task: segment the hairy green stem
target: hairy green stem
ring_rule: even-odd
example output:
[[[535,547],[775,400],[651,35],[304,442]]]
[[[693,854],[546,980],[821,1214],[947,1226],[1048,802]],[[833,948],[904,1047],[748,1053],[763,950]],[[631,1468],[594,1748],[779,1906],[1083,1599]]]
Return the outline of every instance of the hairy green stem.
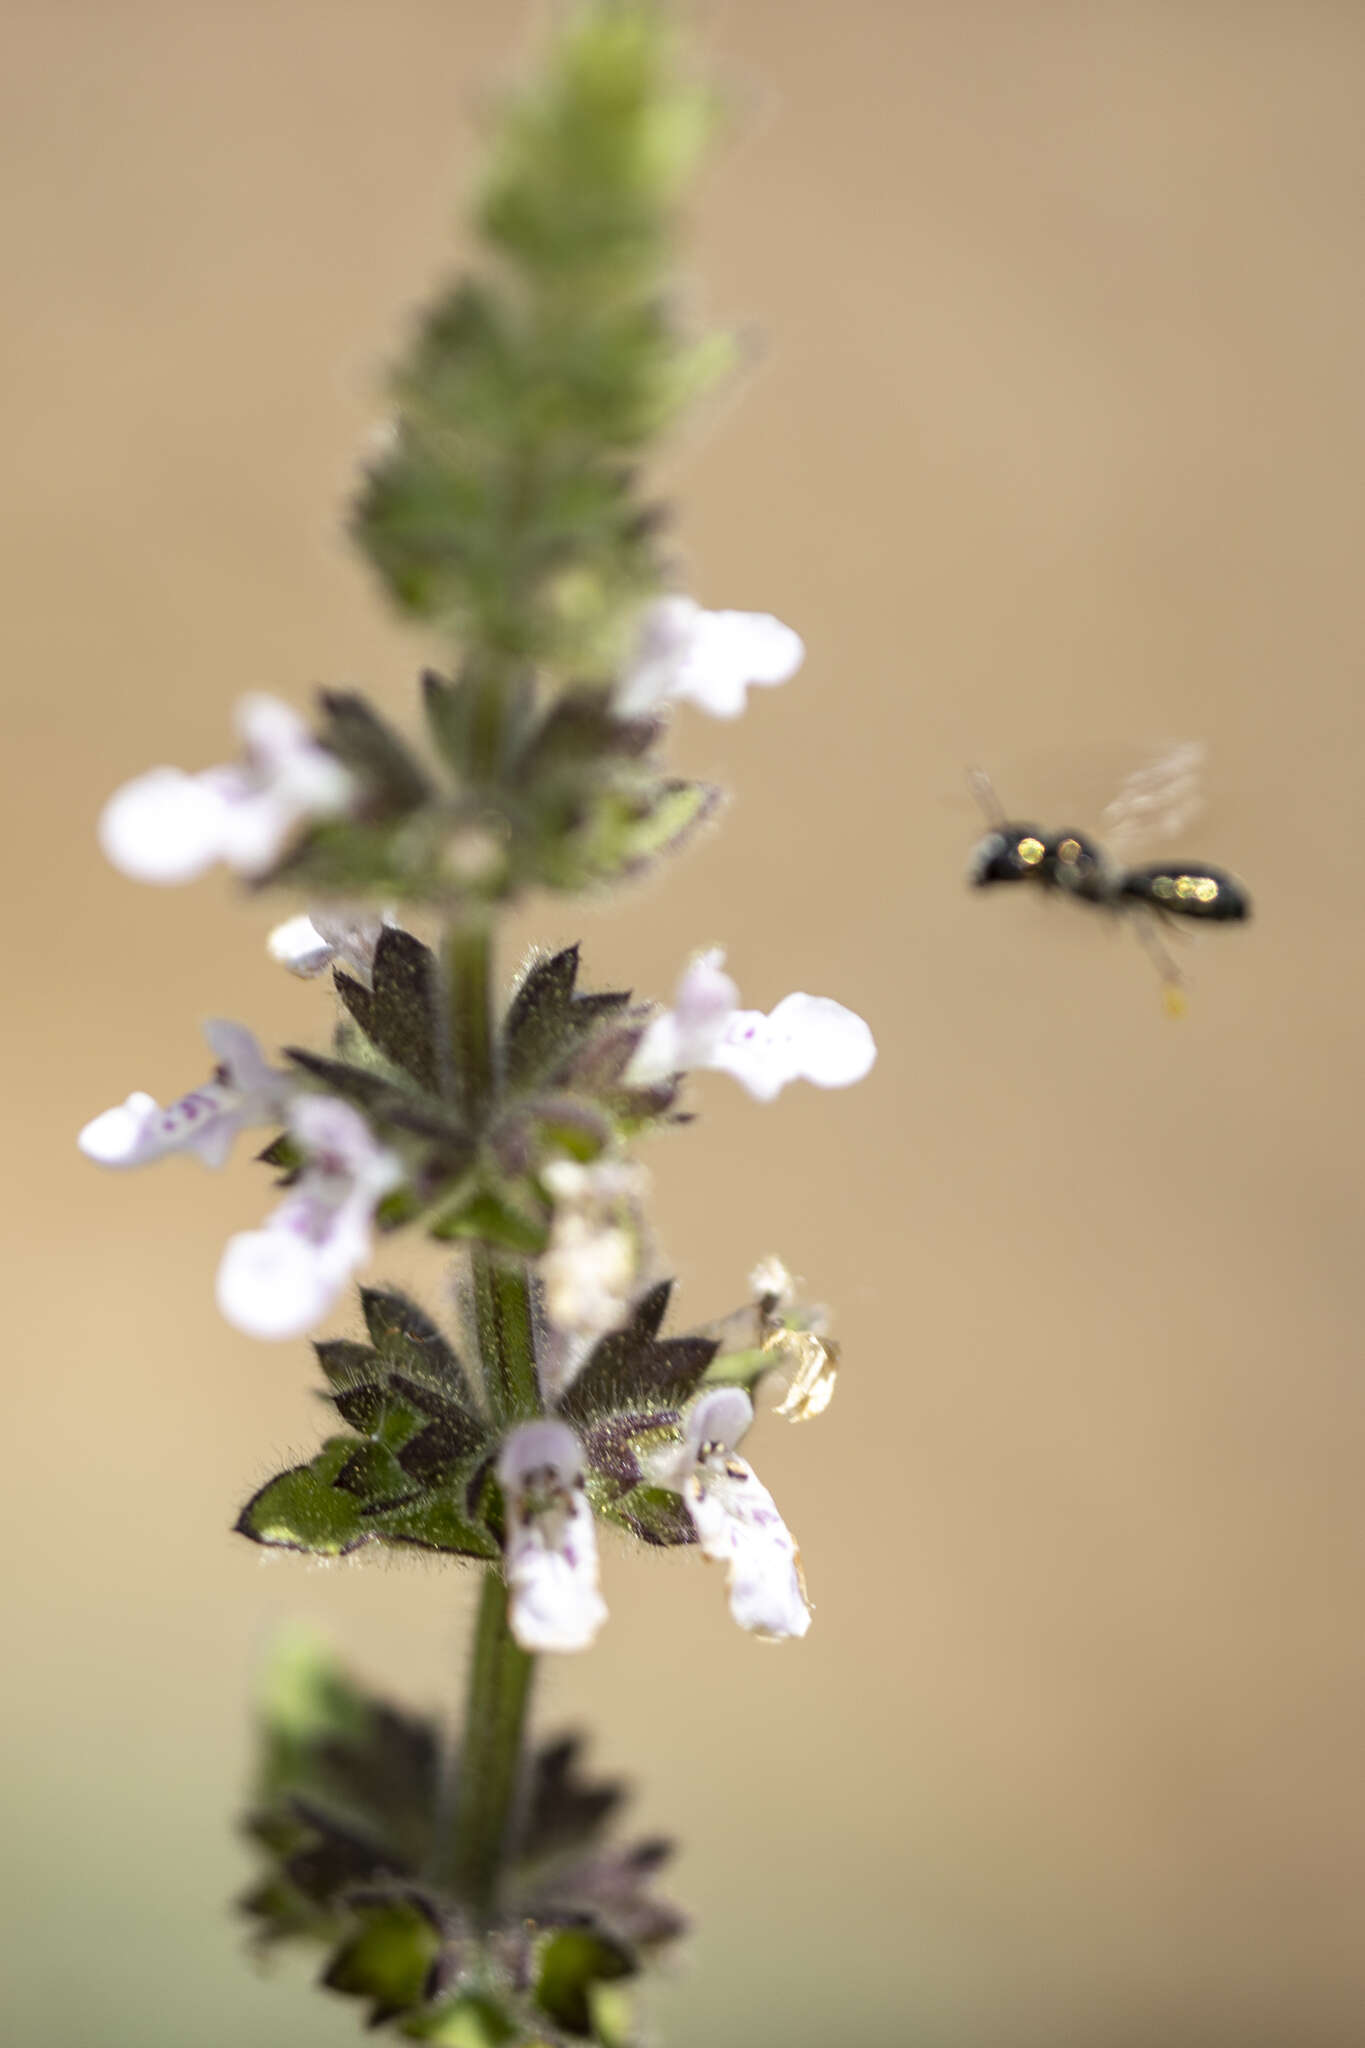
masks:
[[[529,1290],[526,1269],[520,1260],[500,1256],[478,1243],[472,1248],[472,1273],[485,1391],[497,1418],[506,1422],[528,1419],[541,1412],[536,1374]]]
[[[499,1568],[485,1572],[477,1621],[464,1724],[453,1784],[453,1817],[442,1822],[438,1850],[442,1873],[481,1918],[494,1912],[512,1808],[521,1778],[523,1734],[534,1660],[513,1641],[508,1621],[507,1591]],[[527,1269],[522,1261],[504,1259],[477,1241],[471,1248],[472,1278],[485,1397],[496,1420],[503,1424],[535,1415],[539,1410]],[[492,937],[487,921],[451,924],[445,947],[451,1047],[458,1097],[475,1132],[484,1126],[497,1084]]]
[[[485,1574],[478,1613],[456,1790],[454,1825],[444,1845],[446,1877],[481,1919],[489,1917],[495,1908],[510,1819],[521,1773],[522,1744],[534,1659],[515,1644],[508,1625],[506,1588],[498,1569],[492,1567]]]

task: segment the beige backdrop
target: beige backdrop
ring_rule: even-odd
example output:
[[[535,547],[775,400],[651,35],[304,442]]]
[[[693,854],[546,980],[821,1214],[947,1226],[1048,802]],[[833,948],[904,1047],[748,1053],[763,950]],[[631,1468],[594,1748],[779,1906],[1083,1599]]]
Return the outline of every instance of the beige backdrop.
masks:
[[[706,43],[745,103],[744,134],[707,176],[690,257],[700,302],[762,338],[756,371],[670,461],[689,585],[710,602],[773,607],[809,637],[806,671],[732,729],[683,716],[676,753],[737,792],[727,826],[662,882],[582,921],[593,976],[662,992],[693,945],[723,941],[752,1001],[798,986],[838,994],[874,1021],[882,1060],[861,1090],[753,1105],[720,1076],[698,1088],[703,1123],[656,1151],[660,1230],[695,1318],[732,1304],[755,1254],[778,1248],[837,1309],[849,1367],[831,1416],[804,1432],[763,1421],[754,1454],[803,1540],[819,1617],[806,1645],[770,1651],[737,1636],[715,1578],[687,1560],[608,1556],[612,1624],[597,1654],[549,1674],[544,1714],[592,1720],[602,1756],[639,1778],[644,1820],[687,1836],[675,1883],[701,1930],[658,2012],[681,2044],[1349,2044],[1365,2023],[1359,1152],[1362,404],[1365,17],[1353,5],[709,0]],[[149,762],[219,759],[234,692],[357,680],[400,707],[424,650],[396,628],[341,540],[339,512],[404,313],[451,260],[447,229],[476,150],[473,114],[523,38],[522,8],[481,0],[6,0],[0,65],[3,650],[11,900],[5,1570],[7,2038],[31,2048],[295,2048],[350,2038],[355,2017],[288,1972],[254,1978],[223,1905],[246,1869],[228,1828],[242,1785],[251,1666],[274,1622],[304,1615],[416,1702],[449,1697],[470,1598],[457,1569],[263,1561],[226,1531],[244,1494],[319,1431],[305,1348],[254,1347],[218,1322],[210,1287],[220,1241],[266,1205],[251,1164],[104,1178],[75,1156],[78,1123],[136,1085],[174,1094],[202,1074],[198,1021],[226,1009],[288,1038],[321,1031],[326,1000],[263,960],[263,916],[218,886],[140,891],[103,868],[91,832],[107,789]],[[1191,847],[1246,874],[1257,922],[1194,950],[1190,1016],[1169,1024],[1140,951],[1080,915],[965,893],[966,764],[987,760],[1012,804],[1056,823],[1092,824],[1125,747],[1184,734],[1213,742],[1214,804]],[[581,925],[547,902],[517,932],[561,942]],[[408,1245],[387,1271],[434,1270]]]

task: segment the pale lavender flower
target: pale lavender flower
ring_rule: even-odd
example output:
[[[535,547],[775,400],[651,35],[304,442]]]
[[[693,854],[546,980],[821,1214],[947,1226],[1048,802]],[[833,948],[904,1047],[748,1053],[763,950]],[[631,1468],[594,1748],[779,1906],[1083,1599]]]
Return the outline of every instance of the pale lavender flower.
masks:
[[[706,611],[690,596],[672,595],[656,600],[644,613],[634,650],[615,689],[612,709],[621,718],[648,717],[673,701],[688,700],[717,718],[735,718],[744,711],[748,686],[778,684],[790,678],[800,666],[806,650],[798,634],[771,615],[733,611]]]
[[[599,1587],[597,1546],[592,1513],[588,1502],[582,1449],[572,1430],[559,1421],[541,1420],[525,1423],[510,1434],[502,1447],[497,1470],[505,1501],[505,1573],[510,1595],[509,1621],[514,1638],[523,1650],[566,1652],[589,1647],[608,1615]]]
[[[93,1119],[78,1133],[79,1150],[99,1164],[121,1168],[141,1165],[175,1152],[192,1152],[210,1167],[223,1165],[240,1130],[282,1121],[294,1086],[289,1076],[269,1066],[253,1034],[244,1026],[223,1019],[207,1022],[203,1033],[217,1061],[214,1077],[164,1109],[150,1095],[140,1091]]]
[[[832,999],[795,992],[782,999],[770,1014],[740,1009],[738,986],[723,971],[724,952],[714,950],[695,956],[681,979],[672,1008],[651,1020],[624,1076],[630,1085],[646,1086],[679,1072],[705,1067],[728,1072],[758,1100],[771,1101],[789,1081],[805,1079],[823,1087],[844,1087],[865,1078],[876,1058],[876,1045],[864,1019]]]
[[[768,1492],[735,1448],[753,1421],[753,1404],[741,1387],[723,1386],[702,1393],[685,1416],[683,1443],[655,1453],[648,1461],[650,1479],[681,1494],[705,1556],[726,1565],[731,1614],[740,1626],[770,1641],[804,1636],[811,1620],[797,1546]]]
[[[247,877],[264,873],[278,861],[301,826],[348,810],[357,789],[351,772],[313,737],[307,725],[290,706],[265,694],[251,694],[240,701],[236,718],[244,752],[241,762],[192,774],[166,765],[155,768],[120,787],[105,805],[98,826],[101,847],[112,864],[134,880],[173,885],[195,879],[219,861]]]
[[[273,959],[300,978],[315,978],[338,962],[368,986],[371,980],[376,948],[385,928],[395,923],[392,915],[371,916],[356,906],[314,906],[309,912],[297,914],[271,929],[266,948]]]
[[[378,1143],[362,1115],[346,1103],[328,1096],[297,1095],[290,1109],[288,1131],[305,1157],[299,1176],[262,1228],[233,1236],[225,1249],[217,1277],[217,1302],[225,1318],[244,1333],[271,1341],[304,1335],[329,1313],[352,1275],[369,1255],[375,1206],[403,1179],[401,1160]]]

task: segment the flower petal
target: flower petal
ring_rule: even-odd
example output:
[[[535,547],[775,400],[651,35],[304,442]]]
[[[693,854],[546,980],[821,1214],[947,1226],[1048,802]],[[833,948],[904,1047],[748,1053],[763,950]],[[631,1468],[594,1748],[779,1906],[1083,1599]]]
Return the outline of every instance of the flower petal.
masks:
[[[714,716],[733,719],[745,710],[747,688],[752,685],[772,686],[790,678],[803,663],[805,648],[800,636],[772,615],[732,611],[702,612],[671,692],[672,696],[691,701]]]
[[[368,986],[372,978],[376,949],[385,929],[396,921],[388,910],[380,917],[370,915],[358,906],[333,908],[315,908],[309,913],[301,913],[275,927],[269,935],[266,948],[273,959],[301,978],[315,978],[336,961],[343,963]]]
[[[243,1333],[267,1341],[280,1341],[304,1335],[326,1316],[349,1278],[350,1261],[339,1264],[334,1256],[325,1256],[318,1246],[284,1228],[274,1227],[274,1218],[268,1227],[234,1235],[226,1245],[218,1271],[216,1293],[219,1309],[227,1321]]]
[[[371,1205],[398,1184],[403,1175],[402,1163],[395,1154],[380,1144],[363,1115],[339,1098],[322,1095],[298,1095],[290,1107],[289,1130],[310,1156],[312,1169],[334,1176],[345,1176],[368,1195]]]
[[[222,859],[237,873],[250,877],[264,874],[281,859],[298,826],[311,815],[309,808],[292,801],[274,787],[257,790],[229,806],[224,819]]]
[[[123,1104],[110,1108],[86,1124],[78,1135],[78,1147],[85,1156],[102,1165],[120,1167],[136,1165],[157,1154],[155,1150],[146,1149],[147,1132],[160,1109],[154,1098],[144,1092],[133,1092]]]
[[[797,1547],[770,1494],[735,1448],[753,1420],[753,1405],[747,1393],[739,1387],[721,1386],[699,1396],[687,1414],[682,1443],[655,1454],[647,1461],[651,1479],[682,1494],[704,1555],[726,1565],[730,1607],[734,1619],[747,1630],[770,1640],[803,1636],[811,1623]]]
[[[642,615],[635,648],[613,696],[613,710],[618,718],[639,718],[659,709],[672,697],[680,667],[687,657],[701,610],[695,599],[676,593],[656,600]]]
[[[736,983],[723,971],[724,951],[713,949],[695,956],[681,977],[672,1009],[652,1019],[633,1055],[625,1077],[628,1085],[647,1086],[693,1068],[710,1064],[738,1004],[739,992]]]
[[[620,718],[645,716],[672,700],[687,699],[714,716],[731,719],[743,712],[748,686],[785,682],[800,667],[805,651],[799,635],[770,614],[733,611],[704,611],[693,599],[676,593],[656,601],[642,616],[636,647],[617,687],[612,708]]]
[[[301,913],[276,926],[267,937],[267,950],[272,958],[296,975],[312,979],[326,970],[334,956],[334,948],[318,930],[307,913]]]
[[[160,885],[185,883],[205,873],[223,854],[228,806],[219,788],[209,781],[172,767],[158,767],[120,787],[106,803],[99,819],[98,836],[101,848],[112,865],[132,879]]]
[[[292,1089],[290,1076],[270,1067],[254,1034],[248,1027],[229,1019],[209,1019],[203,1025],[203,1033],[210,1050],[225,1073],[228,1085],[240,1094],[250,1097],[261,1113],[255,1120],[268,1121],[283,1113],[283,1100]]]
[[[699,1478],[685,1497],[704,1555],[726,1565],[730,1611],[738,1626],[768,1641],[804,1637],[811,1623],[797,1547],[770,1495],[745,1460],[731,1455],[722,1473]]]
[[[739,1386],[720,1386],[701,1395],[693,1404],[686,1417],[685,1446],[693,1463],[699,1458],[705,1444],[719,1445],[723,1452],[732,1452],[746,1434],[754,1419],[753,1403],[748,1393]]]
[[[757,1011],[736,1011],[729,1020],[724,1038],[715,1050],[709,1063],[712,1068],[729,1073],[758,1101],[770,1101],[800,1073],[790,1043],[782,1034],[773,1032],[767,1015]]]
[[[821,1087],[844,1087],[858,1082],[869,1073],[876,1059],[876,1046],[869,1026],[860,1016],[833,999],[796,992],[782,999],[769,1016],[770,1030],[784,1037],[793,1049],[801,1077]]]
[[[832,999],[796,993],[783,999],[769,1015],[754,1011],[734,1013],[710,1064],[733,1075],[757,1100],[772,1100],[787,1083],[802,1077],[824,1087],[848,1086],[864,1077],[876,1059],[875,1041],[864,1020]]]
[[[572,1431],[559,1421],[543,1420],[522,1425],[507,1437],[497,1465],[506,1505],[505,1570],[510,1597],[509,1622],[516,1642],[528,1652],[568,1652],[588,1647],[608,1615],[599,1587],[595,1528],[586,1495],[582,1449]]]

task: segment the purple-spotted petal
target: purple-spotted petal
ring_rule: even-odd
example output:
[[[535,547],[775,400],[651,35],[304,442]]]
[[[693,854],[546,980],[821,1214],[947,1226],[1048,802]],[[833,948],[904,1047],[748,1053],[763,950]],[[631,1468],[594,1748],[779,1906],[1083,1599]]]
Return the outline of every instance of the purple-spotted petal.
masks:
[[[595,1528],[586,1495],[583,1456],[578,1440],[566,1425],[550,1419],[523,1424],[506,1439],[498,1462],[498,1476],[505,1502],[505,1573],[509,1591],[509,1622],[516,1642],[528,1652],[569,1652],[588,1647],[608,1616],[599,1588]]]

